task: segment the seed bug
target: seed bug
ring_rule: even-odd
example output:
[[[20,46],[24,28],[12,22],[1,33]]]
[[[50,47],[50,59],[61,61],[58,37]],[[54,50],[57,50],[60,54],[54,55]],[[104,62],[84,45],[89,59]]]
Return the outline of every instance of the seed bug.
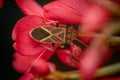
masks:
[[[62,25],[58,23],[56,23],[56,27],[50,26],[40,26],[31,30],[30,33],[30,37],[34,40],[41,43],[53,44],[54,47],[54,44],[59,44],[60,46],[58,47],[62,48],[66,48],[66,45],[68,45],[68,47],[72,44],[74,44],[84,49],[86,46],[86,44],[85,44],[81,41],[78,39],[77,38],[77,32],[72,26],[66,25]],[[51,50],[51,48],[49,48],[46,46],[42,44],[42,46],[43,46]]]

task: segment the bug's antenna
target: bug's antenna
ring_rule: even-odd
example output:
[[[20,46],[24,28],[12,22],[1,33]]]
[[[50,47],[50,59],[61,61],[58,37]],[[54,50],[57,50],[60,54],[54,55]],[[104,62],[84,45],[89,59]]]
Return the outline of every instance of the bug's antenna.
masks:
[[[43,44],[40,44],[41,46],[51,51],[53,51],[54,47],[55,44],[52,44],[51,47],[49,47]]]
[[[46,24],[55,24],[56,26],[60,24],[59,23],[58,21],[48,21],[50,22],[46,22]]]

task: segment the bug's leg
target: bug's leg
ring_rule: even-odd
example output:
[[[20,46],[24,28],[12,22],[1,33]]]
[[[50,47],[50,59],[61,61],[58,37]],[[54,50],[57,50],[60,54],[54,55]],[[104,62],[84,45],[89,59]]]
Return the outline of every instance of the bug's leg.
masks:
[[[49,22],[45,21],[46,20],[42,17],[41,17],[44,24],[51,24],[58,25],[59,21],[47,21]]]
[[[51,49],[53,50],[55,45],[55,43],[52,43]]]
[[[87,45],[78,39],[76,39],[72,41],[73,43],[74,44],[78,46],[84,50],[85,48],[86,50]]]
[[[62,44],[58,47],[62,48],[66,47]]]
[[[67,49],[70,48],[70,44],[61,44],[59,47],[63,49]]]
[[[45,22],[45,24],[53,24],[57,26],[58,24],[59,26],[59,21],[48,21],[50,22]]]
[[[54,44],[55,46],[54,42],[51,47],[49,47],[43,44],[40,44],[41,46],[51,51],[54,49]]]
[[[63,24],[59,24],[58,27],[65,27],[66,29],[67,25]]]

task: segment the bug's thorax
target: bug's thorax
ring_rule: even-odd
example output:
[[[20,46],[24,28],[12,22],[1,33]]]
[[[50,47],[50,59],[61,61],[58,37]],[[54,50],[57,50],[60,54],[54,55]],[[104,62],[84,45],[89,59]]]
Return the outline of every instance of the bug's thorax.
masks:
[[[71,27],[67,28],[66,29],[66,43],[71,44],[73,40],[75,40],[77,36],[77,34],[76,30]]]

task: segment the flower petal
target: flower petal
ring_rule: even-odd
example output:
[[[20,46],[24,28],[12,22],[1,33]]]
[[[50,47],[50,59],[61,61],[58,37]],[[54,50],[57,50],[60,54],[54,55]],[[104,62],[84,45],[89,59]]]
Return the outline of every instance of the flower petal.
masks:
[[[31,56],[24,56],[20,54],[17,52],[15,53],[14,54],[13,58],[14,56],[14,60],[12,64],[13,66],[16,71],[22,73],[26,71],[30,65],[33,60],[35,59],[37,55]]]
[[[17,72],[24,73],[26,74],[31,73],[35,76],[40,76],[47,75],[50,71],[51,70],[55,70],[55,65],[51,64],[53,63],[47,62],[44,60],[40,58],[40,54],[38,55],[30,56],[26,56],[22,55],[17,52],[15,53],[14,54],[13,58],[14,56],[14,60],[12,64],[14,68]]]
[[[16,0],[16,2],[18,6],[22,11],[25,15],[37,15],[43,17],[43,10],[41,6],[34,0]]]
[[[82,54],[80,53],[82,52],[80,48],[79,47],[75,45],[70,45],[72,46],[68,49],[60,49],[56,51],[58,58],[65,64],[69,66],[76,67],[78,66],[78,62],[80,59]]]
[[[40,26],[45,26],[45,25],[42,21],[41,17],[37,16],[27,16],[23,18],[18,21],[15,26],[16,28],[16,43],[17,44],[13,45],[15,49],[18,52],[23,55],[34,55],[39,54],[41,59],[42,57],[44,60],[48,60],[52,55],[58,46],[58,44],[56,44],[54,45],[52,50],[49,50],[45,47],[41,46],[41,43],[34,41],[29,35],[29,31],[34,28]],[[53,45],[51,44],[42,44],[48,47],[50,47]],[[47,26],[49,26],[48,24]]]
[[[94,5],[95,6],[93,6],[90,8],[89,9],[83,16],[82,19],[82,25],[81,32],[94,32],[92,33],[100,31],[104,26],[103,26],[106,22],[107,21],[110,19],[110,12],[102,7]]]
[[[102,7],[94,5],[95,6],[93,6],[83,15],[82,20],[82,24],[80,25],[81,27],[79,31],[78,36],[82,34],[94,34],[98,33],[104,28],[104,24],[110,19],[110,16],[109,11],[108,11]],[[82,37],[81,40],[86,43],[89,44],[90,42],[93,38],[87,37]]]
[[[16,27],[14,27],[12,31],[12,38],[15,42],[16,38]]]
[[[41,17],[37,16],[27,16],[23,18],[18,21],[15,26],[16,28],[16,33],[17,33],[16,37],[17,35],[16,40],[16,47],[19,53],[23,54],[24,55],[31,55],[40,53],[41,51],[45,49],[45,48],[39,45],[40,43],[37,42],[30,38],[29,33],[30,30],[36,27],[44,25],[44,23],[42,21]]]
[[[97,41],[95,42],[100,42],[98,43],[94,43],[88,47],[84,53],[84,57],[81,59],[80,64],[81,62],[80,69],[80,70],[83,74],[85,80],[91,80],[92,79],[94,74],[98,68],[106,62],[110,57],[112,52],[107,45],[106,41],[103,39],[103,40],[99,38],[95,40]]]
[[[82,22],[81,21],[81,16],[85,14],[84,13],[89,9],[90,6],[91,8],[91,3],[87,0],[56,0],[52,2],[47,4],[43,7],[45,11],[45,17],[46,19],[60,21],[61,23],[74,24]]]
[[[50,70],[49,69],[47,62],[42,59],[38,59],[40,60],[35,61],[32,65],[30,72],[37,76],[44,76],[48,74]]]

